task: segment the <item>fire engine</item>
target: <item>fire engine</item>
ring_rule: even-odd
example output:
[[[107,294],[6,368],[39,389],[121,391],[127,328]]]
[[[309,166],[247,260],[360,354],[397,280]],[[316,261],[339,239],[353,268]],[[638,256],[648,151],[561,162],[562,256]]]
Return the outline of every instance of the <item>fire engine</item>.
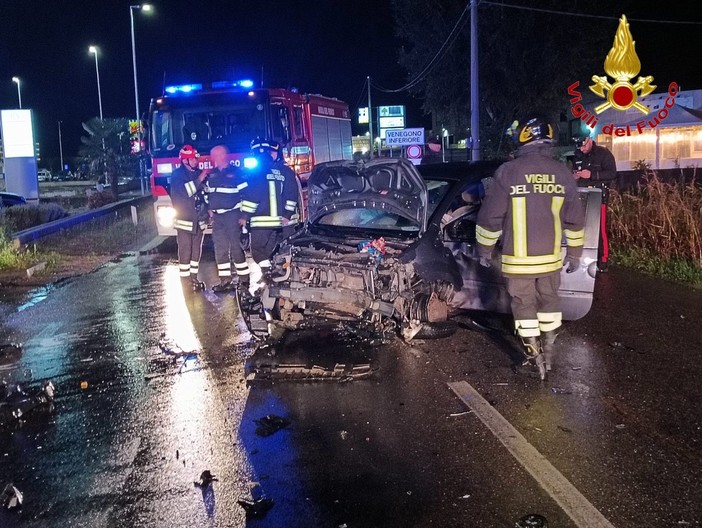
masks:
[[[162,96],[151,100],[149,114],[149,150],[152,160],[151,186],[159,235],[176,235],[173,226],[174,212],[169,195],[171,173],[180,165],[179,152],[184,144],[191,144],[201,153],[200,168],[212,168],[209,158],[211,147],[224,144],[230,152],[230,163],[238,167],[246,167],[254,159],[249,157],[250,142],[256,137],[274,139],[282,145],[286,162],[297,173],[299,184],[303,186],[315,164],[328,161],[352,158],[351,125],[348,105],[338,99],[277,88],[254,88],[251,80],[215,82],[208,85],[190,84],[166,87]]]

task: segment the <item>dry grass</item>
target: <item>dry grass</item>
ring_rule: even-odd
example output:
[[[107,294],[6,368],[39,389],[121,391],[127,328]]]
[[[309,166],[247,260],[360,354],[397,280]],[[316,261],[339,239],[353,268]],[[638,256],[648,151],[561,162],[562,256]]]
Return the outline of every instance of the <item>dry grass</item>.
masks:
[[[630,257],[634,255],[656,261],[659,268],[662,263],[684,264],[702,270],[702,187],[695,183],[694,176],[691,181],[662,181],[654,171],[649,171],[645,180],[634,192],[622,192],[612,191],[610,198],[610,239],[615,252]]]

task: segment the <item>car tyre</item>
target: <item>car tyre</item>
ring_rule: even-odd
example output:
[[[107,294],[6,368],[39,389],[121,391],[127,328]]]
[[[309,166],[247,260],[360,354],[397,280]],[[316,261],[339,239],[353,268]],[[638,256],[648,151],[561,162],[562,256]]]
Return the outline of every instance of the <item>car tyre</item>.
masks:
[[[422,327],[414,337],[416,339],[430,340],[431,339],[440,339],[449,337],[455,333],[458,327],[457,323],[453,321],[439,321],[441,322],[428,323],[424,323]]]

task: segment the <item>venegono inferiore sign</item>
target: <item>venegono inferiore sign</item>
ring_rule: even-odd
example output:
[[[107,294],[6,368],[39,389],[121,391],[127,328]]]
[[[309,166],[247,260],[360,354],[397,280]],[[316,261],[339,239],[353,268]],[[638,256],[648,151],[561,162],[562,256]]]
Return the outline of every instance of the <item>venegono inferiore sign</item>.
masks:
[[[32,123],[31,110],[1,110],[2,134],[5,158],[34,158],[34,143]]]
[[[390,146],[395,145],[403,145],[424,144],[424,128],[406,128],[408,129],[392,130],[387,130],[385,139],[386,145]]]

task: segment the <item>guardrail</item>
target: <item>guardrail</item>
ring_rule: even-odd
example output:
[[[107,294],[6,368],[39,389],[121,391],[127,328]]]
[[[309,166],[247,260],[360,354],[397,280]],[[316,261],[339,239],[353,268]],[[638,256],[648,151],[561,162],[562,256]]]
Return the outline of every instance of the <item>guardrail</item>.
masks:
[[[150,196],[143,196],[123,200],[113,203],[82,213],[70,216],[17,232],[12,235],[12,243],[15,248],[19,248],[23,245],[39,239],[43,237],[97,218],[108,215],[121,209],[132,206],[138,206],[148,202],[153,202],[154,198]]]

